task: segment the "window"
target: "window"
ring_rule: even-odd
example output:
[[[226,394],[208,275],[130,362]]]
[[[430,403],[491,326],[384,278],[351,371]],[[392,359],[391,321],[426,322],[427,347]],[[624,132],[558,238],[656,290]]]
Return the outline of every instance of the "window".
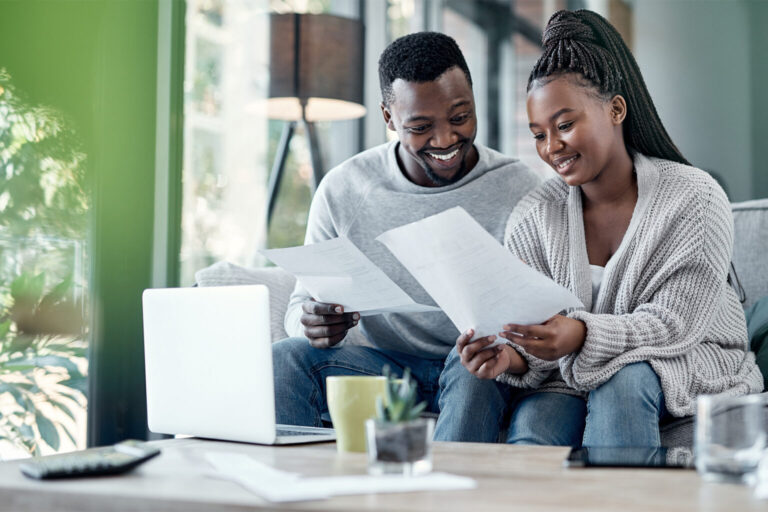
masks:
[[[87,279],[87,254],[86,231],[89,200],[85,190],[84,155],[63,114],[51,108],[31,104],[17,91],[9,74],[0,70],[0,459],[39,455],[85,447],[86,363],[87,332],[85,327]]]

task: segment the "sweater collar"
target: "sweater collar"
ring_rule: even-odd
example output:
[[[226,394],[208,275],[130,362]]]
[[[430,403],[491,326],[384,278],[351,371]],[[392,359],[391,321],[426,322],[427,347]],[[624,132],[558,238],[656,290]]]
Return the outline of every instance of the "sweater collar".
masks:
[[[603,291],[615,288],[621,277],[616,270],[624,268],[623,261],[630,256],[627,252],[627,247],[630,246],[639,226],[642,222],[652,198],[656,195],[659,181],[659,172],[652,160],[637,152],[634,158],[634,166],[638,181],[638,199],[628,227],[618,249],[611,257],[606,265],[598,297],[592,297],[591,274],[586,246],[581,187],[569,187],[567,205],[569,232],[569,242],[571,250],[570,266],[572,292],[584,303],[586,311],[602,312],[606,295]],[[593,303],[597,306],[593,309]]]

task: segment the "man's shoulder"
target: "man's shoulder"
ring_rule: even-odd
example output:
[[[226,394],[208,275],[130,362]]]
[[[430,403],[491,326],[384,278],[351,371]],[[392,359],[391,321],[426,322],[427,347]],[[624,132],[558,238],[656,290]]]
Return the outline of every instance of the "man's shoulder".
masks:
[[[324,179],[339,180],[345,180],[352,179],[361,175],[367,177],[374,175],[382,175],[384,170],[389,166],[390,150],[392,143],[385,143],[363,151],[358,153],[337,165],[328,172]]]
[[[510,180],[517,183],[527,183],[534,187],[539,185],[542,181],[538,174],[517,158],[503,154],[495,150],[481,144],[476,144],[481,159],[484,163],[484,174],[506,180]]]

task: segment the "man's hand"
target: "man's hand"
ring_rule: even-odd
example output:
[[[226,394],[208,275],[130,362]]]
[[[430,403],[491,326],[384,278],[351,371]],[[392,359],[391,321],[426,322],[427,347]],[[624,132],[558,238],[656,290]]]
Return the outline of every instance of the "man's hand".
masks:
[[[540,325],[524,325],[508,324],[503,327],[505,331],[499,334],[503,337],[524,348],[527,353],[543,360],[554,361],[566,355],[579,351],[582,347],[585,341],[587,330],[584,322],[560,315],[556,315]]]
[[[507,371],[519,374],[527,372],[527,363],[515,349],[507,345],[498,345],[492,348],[482,350],[494,342],[496,335],[470,340],[474,334],[474,329],[469,329],[458,337],[456,343],[462,364],[471,373],[481,379],[494,379],[499,375]]]
[[[348,330],[357,325],[360,317],[359,313],[344,313],[342,306],[334,304],[322,303],[312,300],[302,303],[303,313],[300,320],[304,328],[305,335],[309,340],[311,345],[316,348],[330,348],[343,340]]]

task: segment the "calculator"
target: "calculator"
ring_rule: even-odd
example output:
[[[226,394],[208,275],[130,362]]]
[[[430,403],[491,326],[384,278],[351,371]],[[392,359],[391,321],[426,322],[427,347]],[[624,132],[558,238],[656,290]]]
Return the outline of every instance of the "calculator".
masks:
[[[28,477],[36,479],[54,479],[118,474],[126,472],[159,454],[160,450],[143,442],[134,440],[127,440],[115,445],[88,449],[80,451],[32,458],[19,465],[21,472]]]

